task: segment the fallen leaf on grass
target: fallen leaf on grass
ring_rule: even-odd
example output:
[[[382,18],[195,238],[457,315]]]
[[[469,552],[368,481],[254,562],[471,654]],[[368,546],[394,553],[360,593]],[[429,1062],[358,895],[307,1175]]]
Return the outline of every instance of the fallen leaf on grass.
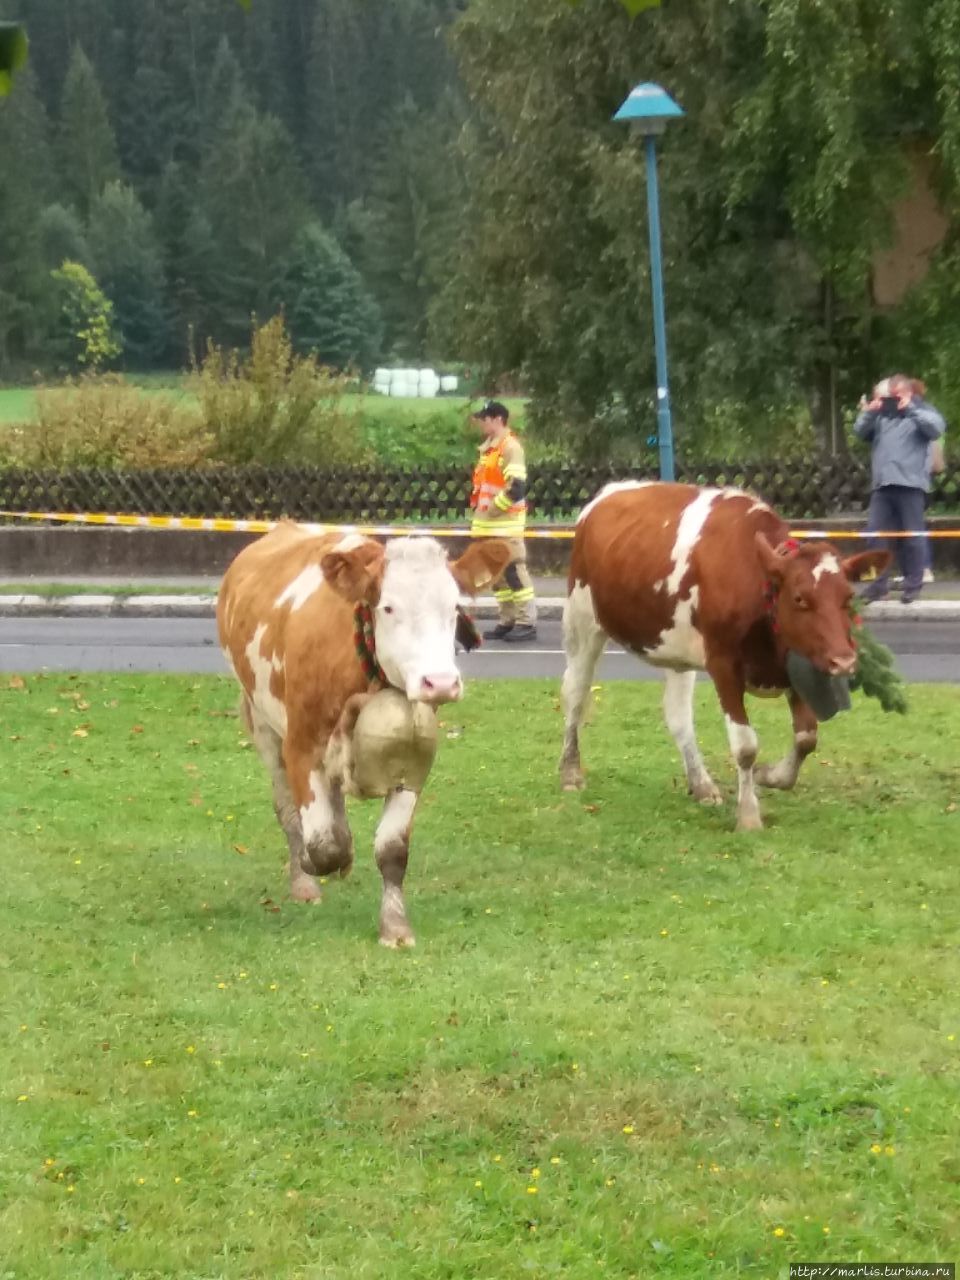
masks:
[[[89,736],[88,728],[79,727],[72,732],[72,736],[79,738],[85,738]]]
[[[134,734],[140,734],[144,731],[142,725],[137,724],[131,727],[130,733]]]
[[[246,855],[249,851],[247,847],[241,844],[235,844],[232,846],[236,853],[242,855]]]

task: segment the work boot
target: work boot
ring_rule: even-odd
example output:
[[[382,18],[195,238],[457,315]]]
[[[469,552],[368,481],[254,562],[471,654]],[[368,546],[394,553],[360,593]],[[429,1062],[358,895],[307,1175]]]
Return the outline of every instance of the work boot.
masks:
[[[492,628],[488,629],[483,633],[484,639],[501,640],[505,639],[513,630],[515,625],[512,621],[506,622],[501,621]]]
[[[864,604],[868,604],[877,602],[885,598],[889,592],[888,580],[877,579],[868,586],[862,593],[862,600]]]
[[[536,640],[537,636],[536,627],[530,624],[521,624],[512,626],[508,634],[504,636],[505,640],[511,643]]]

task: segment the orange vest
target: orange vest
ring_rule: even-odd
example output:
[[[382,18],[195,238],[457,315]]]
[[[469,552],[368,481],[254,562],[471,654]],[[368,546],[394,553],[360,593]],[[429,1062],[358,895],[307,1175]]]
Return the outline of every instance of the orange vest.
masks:
[[[495,497],[507,487],[507,481],[503,469],[504,458],[503,448],[507,441],[514,439],[513,433],[508,431],[501,440],[483,451],[480,456],[473,473],[473,484],[470,502],[470,507],[475,509],[478,515],[488,512]],[[511,505],[504,514],[515,514],[525,511],[526,503],[522,500]]]

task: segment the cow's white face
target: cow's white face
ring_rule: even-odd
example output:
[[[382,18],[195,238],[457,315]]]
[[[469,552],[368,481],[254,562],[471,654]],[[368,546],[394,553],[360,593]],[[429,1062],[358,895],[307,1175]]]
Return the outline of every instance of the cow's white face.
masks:
[[[439,542],[427,537],[407,537],[390,542],[385,549],[368,538],[342,544],[324,557],[320,565],[327,584],[350,602],[369,604],[373,612],[376,658],[392,686],[406,693],[408,699],[438,705],[462,697],[462,681],[455,662],[456,611],[460,591],[474,594],[497,579],[510,560],[510,549],[501,539],[483,539],[471,545],[461,558],[451,564]]]
[[[455,644],[456,614],[459,592],[444,552],[433,539],[410,538],[388,544],[378,602],[374,607],[374,626],[377,660],[393,686],[405,692],[410,700],[437,704],[458,700],[462,695],[462,681],[456,663]]]

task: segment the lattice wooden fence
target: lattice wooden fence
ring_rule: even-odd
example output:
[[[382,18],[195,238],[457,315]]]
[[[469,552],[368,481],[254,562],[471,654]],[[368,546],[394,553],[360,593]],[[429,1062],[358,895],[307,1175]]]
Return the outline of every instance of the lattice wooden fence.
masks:
[[[126,472],[92,469],[58,473],[16,469],[0,469],[0,511],[119,512],[145,514],[356,522],[457,521],[464,519],[470,488],[468,469],[275,468],[251,467]],[[869,464],[863,460],[817,459],[805,461],[727,464],[680,462],[677,478],[692,483],[743,487],[759,495],[790,519],[862,513],[869,498]],[[570,519],[606,483],[614,479],[655,478],[653,469],[598,466],[580,468],[548,464],[532,467],[529,486],[533,520]],[[938,478],[930,509],[956,511],[960,506],[960,466],[954,465]]]

